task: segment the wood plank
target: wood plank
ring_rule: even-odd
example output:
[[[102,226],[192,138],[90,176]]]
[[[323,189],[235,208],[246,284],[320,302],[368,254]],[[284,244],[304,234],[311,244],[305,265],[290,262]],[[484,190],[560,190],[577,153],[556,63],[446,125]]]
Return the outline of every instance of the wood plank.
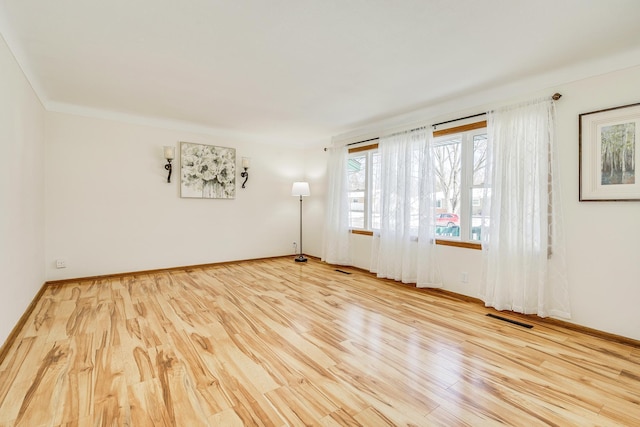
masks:
[[[295,425],[355,426],[386,425],[640,425],[640,350],[631,343],[608,340],[556,324],[527,319],[535,328],[526,329],[484,316],[490,310],[476,303],[379,279],[353,268],[347,276],[314,259],[301,266],[288,257],[71,281],[46,288],[7,347],[0,365],[0,425],[253,425],[272,426]]]

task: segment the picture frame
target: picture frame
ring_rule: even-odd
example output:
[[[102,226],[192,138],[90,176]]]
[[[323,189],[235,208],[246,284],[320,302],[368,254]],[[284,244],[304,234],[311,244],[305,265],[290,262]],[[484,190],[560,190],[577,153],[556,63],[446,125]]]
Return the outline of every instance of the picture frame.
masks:
[[[180,149],[181,179],[180,190],[181,198],[228,199],[234,199],[236,192],[236,150],[232,148],[186,142],[180,142]]]
[[[640,201],[640,172],[637,167],[640,163],[640,103],[622,106],[585,113],[579,115],[579,201]]]

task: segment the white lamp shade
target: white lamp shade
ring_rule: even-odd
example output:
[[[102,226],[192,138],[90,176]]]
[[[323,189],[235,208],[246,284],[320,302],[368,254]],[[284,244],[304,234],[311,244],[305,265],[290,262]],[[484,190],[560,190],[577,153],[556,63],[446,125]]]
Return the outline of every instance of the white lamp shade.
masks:
[[[292,188],[291,196],[310,196],[310,190],[308,182],[294,182]]]
[[[168,146],[164,146],[164,155],[165,159],[169,160],[173,160],[175,156],[175,147]]]

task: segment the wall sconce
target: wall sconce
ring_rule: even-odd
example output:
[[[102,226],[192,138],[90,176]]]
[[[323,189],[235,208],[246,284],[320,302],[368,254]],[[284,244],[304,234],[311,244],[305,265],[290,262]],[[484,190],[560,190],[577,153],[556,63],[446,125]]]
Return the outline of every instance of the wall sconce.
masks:
[[[246,157],[242,157],[242,168],[245,170],[240,174],[242,178],[245,178],[242,184],[242,188],[245,188],[245,185],[248,179],[248,169],[250,165],[250,159]]]
[[[172,167],[171,162],[175,157],[175,147],[168,146],[164,146],[164,157],[167,161],[167,163],[164,167],[168,172],[168,176],[167,181],[168,183],[172,182],[170,180],[172,171]]]

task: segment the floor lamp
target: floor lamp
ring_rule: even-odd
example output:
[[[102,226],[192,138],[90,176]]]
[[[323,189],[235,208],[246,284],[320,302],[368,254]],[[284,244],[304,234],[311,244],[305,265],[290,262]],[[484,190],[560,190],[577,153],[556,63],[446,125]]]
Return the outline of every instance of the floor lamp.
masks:
[[[308,182],[294,182],[292,188],[292,196],[299,196],[300,200],[300,234],[299,251],[299,255],[295,259],[296,262],[306,262],[307,258],[303,256],[302,243],[302,210],[303,196],[310,196],[310,190]]]

